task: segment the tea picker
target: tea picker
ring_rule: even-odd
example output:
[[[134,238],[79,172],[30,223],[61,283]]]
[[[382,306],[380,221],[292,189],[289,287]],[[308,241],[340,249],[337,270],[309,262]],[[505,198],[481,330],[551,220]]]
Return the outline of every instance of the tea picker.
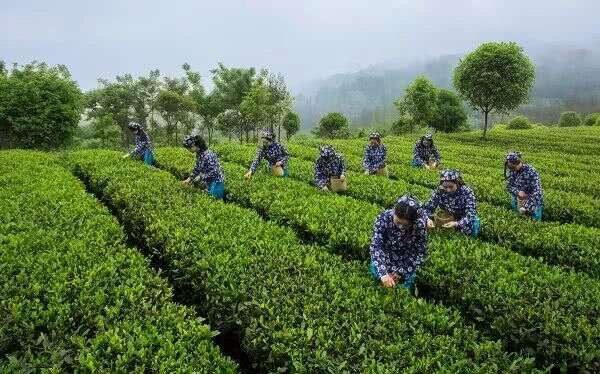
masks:
[[[275,142],[275,136],[270,129],[264,129],[261,135],[262,146],[258,148],[256,156],[250,167],[249,171],[245,175],[246,178],[250,178],[256,171],[260,163],[264,159],[267,161],[273,175],[287,177],[288,175],[287,163],[289,158],[288,153],[284,146],[279,143]]]
[[[128,128],[135,136],[135,149],[131,152],[124,155],[123,154],[123,158],[136,158],[143,161],[147,165],[154,166],[154,157],[153,153],[152,144],[149,137],[142,127],[138,123],[132,122],[128,124]]]
[[[411,165],[418,168],[435,169],[438,165],[440,161],[441,157],[439,152],[433,141],[433,137],[432,134],[426,134],[417,141],[414,147],[413,152],[413,159]]]
[[[381,213],[376,219],[370,249],[371,260],[370,271],[373,277],[385,287],[393,287],[399,284],[408,289],[412,289],[416,276],[416,272],[423,262],[427,251],[427,216],[417,199],[404,194],[396,203],[394,207]]]
[[[369,144],[365,148],[363,160],[363,167],[365,175],[380,175],[387,176],[388,174],[386,166],[386,147],[381,142],[381,136],[378,132],[369,133]]]
[[[341,192],[347,190],[347,184],[345,174],[346,169],[344,160],[341,155],[337,154],[332,146],[327,145],[320,148],[319,157],[315,163],[314,179],[317,187],[326,192],[330,191],[337,192]]]
[[[224,199],[224,178],[222,170],[217,157],[213,152],[209,150],[204,139],[198,135],[187,135],[183,142],[183,146],[191,152],[196,153],[196,160],[195,165],[188,178],[182,182],[185,185],[191,185],[196,182],[200,184],[202,188],[207,190],[208,194],[217,199]]]
[[[461,173],[457,170],[452,169],[448,169],[440,172],[440,183],[439,188],[433,191],[431,199],[426,203],[424,208],[428,216],[428,228],[441,227],[443,228],[454,229],[470,236],[477,237],[480,230],[480,220],[477,215],[476,206],[476,198],[471,188],[464,183]]]
[[[539,174],[533,166],[523,162],[521,153],[517,152],[511,152],[505,157],[504,174],[507,185],[506,187],[512,198],[512,207],[515,212],[532,217],[535,221],[541,221],[544,208],[543,195],[543,191]]]

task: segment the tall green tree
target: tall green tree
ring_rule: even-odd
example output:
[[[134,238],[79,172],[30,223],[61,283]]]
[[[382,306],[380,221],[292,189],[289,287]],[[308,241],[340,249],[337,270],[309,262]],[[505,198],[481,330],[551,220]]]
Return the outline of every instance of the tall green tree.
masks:
[[[261,128],[270,127],[272,128],[272,122],[276,108],[272,103],[271,91],[270,91],[268,86],[264,84],[262,80],[257,80],[244,97],[240,106],[240,112],[244,120],[247,125],[245,129],[246,141],[249,141],[249,132],[252,130],[257,130]]]
[[[424,76],[419,76],[407,87],[405,95],[394,103],[402,116],[409,115],[412,120],[409,126],[411,134],[413,130],[413,124],[423,127],[430,126],[436,114],[437,98],[437,89],[429,79]]]
[[[254,68],[245,69],[243,68],[227,68],[221,62],[216,69],[211,70],[215,93],[220,97],[220,101],[223,106],[223,110],[228,109],[238,109],[245,95],[251,88],[255,79],[256,72]]]
[[[349,128],[349,122],[347,118],[342,114],[338,112],[333,112],[327,114],[321,118],[319,122],[319,126],[313,132],[316,136],[323,138],[346,138],[350,135]]]
[[[288,89],[283,75],[279,74],[278,75],[269,73],[265,68],[261,73],[261,78],[265,81],[270,93],[270,97],[269,104],[273,107],[270,111],[270,126],[273,131],[277,128],[277,134],[278,140],[281,140],[281,130],[284,118],[291,110],[293,102],[293,98]]]
[[[107,115],[98,118],[94,118],[91,125],[92,134],[93,138],[100,140],[100,145],[104,148],[114,148],[119,146],[120,140],[120,136],[121,130],[116,122],[113,118],[111,114],[105,114]]]
[[[243,140],[243,136],[245,133],[245,126],[243,117],[239,110],[233,109],[228,109],[217,115],[216,120],[217,127],[221,133],[229,137],[230,141],[234,135],[239,135],[240,142],[244,141]]]
[[[286,113],[282,122],[282,126],[286,133],[286,139],[289,140],[291,136],[292,136],[298,132],[300,128],[300,118],[298,114],[290,111]]]
[[[489,113],[493,111],[505,113],[515,109],[520,105],[528,101],[535,77],[535,71],[534,66],[521,47],[512,42],[492,42],[483,44],[460,61],[454,72],[453,82],[454,86],[463,98],[473,107],[483,113],[484,119],[483,138],[487,135]]]
[[[33,62],[23,66],[14,65],[10,71],[6,71],[3,63],[0,69],[0,126],[16,146],[30,148],[52,149],[62,147],[70,142],[78,126],[83,106],[82,94],[77,84],[72,78],[67,68],[62,65],[50,67],[44,63]]]
[[[156,110],[164,121],[166,133],[169,141],[172,145],[177,145],[182,137],[182,132],[190,132],[194,124],[194,120],[192,114],[195,108],[195,102],[190,96],[190,85],[187,78],[175,78],[165,77],[162,88],[159,90],[155,105]]]
[[[161,86],[159,70],[153,70],[146,76],[135,78],[128,74],[116,77],[114,81],[99,79],[99,87],[86,93],[86,115],[89,120],[99,121],[109,115],[120,128],[122,146],[126,147],[130,140],[130,136],[126,126],[133,121],[140,123],[145,129],[148,124],[148,120],[155,111],[155,103]]]
[[[452,91],[444,89],[439,89],[437,92],[436,105],[436,111],[429,125],[438,131],[445,132],[452,132],[457,131],[462,128],[466,127],[467,115],[463,106],[458,96]]]

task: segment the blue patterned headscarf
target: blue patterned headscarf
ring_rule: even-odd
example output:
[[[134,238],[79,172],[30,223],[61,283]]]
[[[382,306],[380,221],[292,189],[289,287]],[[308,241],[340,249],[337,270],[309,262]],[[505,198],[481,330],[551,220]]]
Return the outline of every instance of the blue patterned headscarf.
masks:
[[[394,208],[394,211],[397,216],[401,216],[407,219],[413,223],[417,220],[418,217],[421,212],[421,203],[417,199],[412,196],[408,195],[402,195],[397,201]]]
[[[270,130],[272,129],[264,129],[261,134],[261,138],[269,140],[269,141],[273,141],[275,138],[274,132]]]
[[[440,181],[445,182],[445,181],[456,182],[462,180],[462,177],[461,172],[455,169],[447,169],[440,172]]]
[[[506,155],[506,162],[515,163],[516,163],[520,162],[522,158],[522,154],[519,152],[518,152],[515,151],[511,152]]]
[[[128,124],[128,128],[132,131],[137,131],[141,130],[141,125],[135,122],[131,122]]]
[[[369,139],[372,139],[381,140],[381,134],[377,132],[371,132],[369,135]]]
[[[327,145],[320,147],[320,156],[324,158],[331,158],[335,156],[335,149],[330,145]]]

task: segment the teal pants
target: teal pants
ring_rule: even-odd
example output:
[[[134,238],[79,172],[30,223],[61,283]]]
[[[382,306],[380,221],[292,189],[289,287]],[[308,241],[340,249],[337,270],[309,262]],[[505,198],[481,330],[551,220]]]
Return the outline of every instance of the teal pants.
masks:
[[[412,290],[413,288],[416,276],[416,272],[408,273],[403,282],[403,287],[409,290]],[[380,280],[380,279],[377,273],[376,268],[373,262],[371,262],[369,268],[369,270],[374,280],[378,282],[379,284]]]
[[[473,238],[477,238],[479,235],[481,227],[481,224],[479,216],[475,216],[474,220],[473,221],[473,225],[471,235]]]
[[[223,200],[224,198],[225,191],[223,182],[211,182],[208,188],[208,194],[213,197],[217,199]]]
[[[143,155],[142,158],[143,161],[145,165],[153,166],[155,162],[154,156],[152,151],[150,150],[146,150]]]
[[[533,220],[537,221],[541,221],[542,219],[544,208],[543,203],[542,205],[538,206],[531,216]],[[519,213],[519,211],[517,202],[517,198],[513,195],[511,204],[513,209],[515,212]]]

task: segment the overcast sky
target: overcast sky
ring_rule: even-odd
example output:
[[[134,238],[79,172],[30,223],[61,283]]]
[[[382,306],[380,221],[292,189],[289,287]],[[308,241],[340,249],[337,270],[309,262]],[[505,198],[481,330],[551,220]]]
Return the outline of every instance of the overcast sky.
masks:
[[[97,77],[111,78],[122,73],[144,74],[156,67],[166,74],[178,74],[182,63],[187,62],[202,73],[204,82],[209,80],[209,70],[220,61],[230,66],[247,66],[266,67],[275,72],[283,73],[292,87],[311,80],[337,73],[352,72],[376,63],[427,58],[449,53],[462,53],[488,40],[512,40],[520,42],[559,42],[582,46],[600,40],[600,0],[302,0],[296,1],[278,0],[216,0],[212,1],[192,0],[103,0],[99,1],[71,0],[0,0],[0,59],[10,62],[25,63],[35,59],[53,64],[66,64],[83,89],[95,88]]]

